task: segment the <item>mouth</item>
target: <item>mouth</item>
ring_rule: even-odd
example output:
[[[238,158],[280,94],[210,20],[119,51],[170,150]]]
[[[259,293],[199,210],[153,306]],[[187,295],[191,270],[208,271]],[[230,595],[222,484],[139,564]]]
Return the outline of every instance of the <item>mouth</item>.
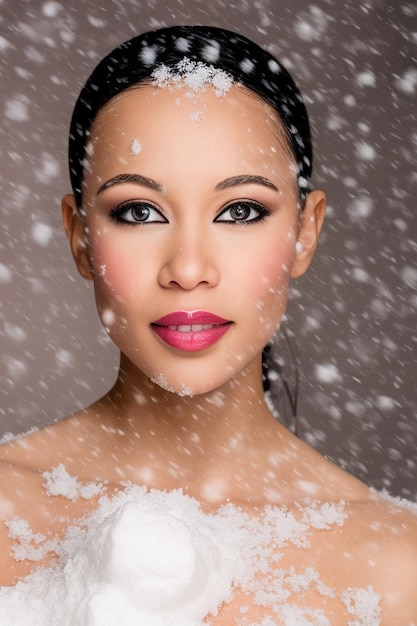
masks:
[[[220,326],[223,324],[194,324],[190,325],[170,325],[166,327],[173,330],[184,333],[193,332],[200,332],[204,330],[209,330],[218,326]]]
[[[170,313],[151,323],[152,330],[167,344],[177,349],[187,352],[194,352],[206,349],[218,341],[231,327],[233,322],[212,313],[205,311],[178,311]]]

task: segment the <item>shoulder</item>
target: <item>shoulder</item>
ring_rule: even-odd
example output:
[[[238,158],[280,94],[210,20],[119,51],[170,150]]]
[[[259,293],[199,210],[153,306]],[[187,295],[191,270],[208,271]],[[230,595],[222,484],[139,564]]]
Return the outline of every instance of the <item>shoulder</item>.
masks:
[[[380,624],[384,626],[409,626],[416,623],[417,609],[417,519],[413,512],[371,494],[367,499],[344,502],[325,502],[313,503],[298,510],[309,529],[298,536],[297,508],[292,519],[288,519],[289,509],[279,509],[286,514],[274,518],[279,526],[271,555],[266,557],[267,566],[259,569],[253,582],[242,592],[237,591],[232,601],[223,607],[212,624],[232,623],[231,618],[240,616],[242,607],[247,607],[246,617],[256,623],[263,618],[267,624],[296,623],[291,621],[275,621],[278,616],[290,615],[300,624],[296,617],[320,615],[330,624]],[[294,539],[288,541],[282,538],[289,532]]]
[[[46,540],[62,530],[66,519],[78,516],[82,513],[73,502],[65,498],[50,497],[45,489],[45,480],[44,473],[60,463],[65,456],[65,450],[72,445],[67,442],[78,440],[71,431],[71,421],[63,421],[39,430],[33,430],[5,441],[0,446],[0,586],[13,584],[19,578],[29,573],[37,563],[15,557],[15,548],[21,541],[21,537],[16,538],[11,531],[11,523],[14,529],[20,524],[18,533],[23,533],[30,544],[31,537],[38,537]]]
[[[409,624],[417,615],[417,505],[403,501],[373,495],[367,502],[352,502],[346,507],[349,514],[345,529],[361,576],[367,579],[374,590],[381,595],[382,614],[386,622],[392,626]]]
[[[102,492],[102,484],[94,485],[79,483],[76,478],[66,473],[64,465],[55,469],[63,468],[63,473],[52,476],[52,481],[42,468],[33,467],[28,464],[18,462],[19,454],[13,453],[15,460],[0,458],[0,586],[14,585],[18,580],[27,575],[36,567],[48,565],[55,558],[54,551],[55,542],[62,536],[67,528],[74,520],[81,519],[97,506],[97,502]]]
[[[395,539],[397,544],[406,541],[411,545],[417,545],[417,503],[415,503],[386,495],[370,492],[369,498],[363,501],[351,501],[346,504],[346,509],[348,513],[349,525],[354,532],[365,541],[372,543],[380,541],[389,542],[392,546]]]
[[[14,583],[16,579],[29,572],[26,564],[14,557],[13,548],[15,543],[11,535],[10,526],[16,520],[27,519],[30,526],[32,514],[39,504],[36,500],[40,491],[40,478],[39,474],[11,461],[0,458],[0,579],[0,585],[8,585]]]
[[[84,414],[81,410],[80,412],[40,428],[34,428],[25,433],[9,438],[4,442],[0,444],[0,460],[14,468],[22,467],[36,471],[43,471],[60,462],[67,457],[71,458],[79,449],[84,433],[82,418]],[[4,471],[5,466],[0,466],[0,472]]]

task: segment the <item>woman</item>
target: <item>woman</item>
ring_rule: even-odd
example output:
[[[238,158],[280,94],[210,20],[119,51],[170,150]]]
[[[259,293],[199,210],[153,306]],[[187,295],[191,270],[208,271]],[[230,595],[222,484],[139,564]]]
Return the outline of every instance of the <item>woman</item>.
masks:
[[[53,564],[56,554],[72,563],[53,538],[62,536],[73,521],[95,511],[100,494],[120,495],[127,482],[165,491],[180,489],[199,503],[204,515],[232,508],[237,531],[258,521],[268,533],[258,536],[256,564],[242,560],[251,575],[246,579],[234,569],[226,590],[194,612],[186,604],[166,609],[165,622],[177,610],[179,623],[244,624],[413,624],[417,619],[417,522],[412,512],[377,497],[366,486],[319,455],[274,419],[265,401],[262,382],[262,352],[279,326],[286,308],[289,280],[305,273],[315,250],[324,216],[325,194],[309,188],[312,158],[307,115],[299,93],[290,76],[274,58],[243,37],[216,28],[178,27],[148,33],[121,45],[100,63],[85,85],[76,104],[71,125],[69,158],[73,193],[62,200],[63,220],[77,268],[83,277],[94,282],[97,307],[103,325],[122,353],[116,385],[92,406],[56,424],[1,446],[3,480],[1,585],[12,585],[39,565]],[[139,616],[143,618],[141,602],[131,599]],[[290,520],[289,533],[276,537]],[[164,587],[159,600],[170,595]]]

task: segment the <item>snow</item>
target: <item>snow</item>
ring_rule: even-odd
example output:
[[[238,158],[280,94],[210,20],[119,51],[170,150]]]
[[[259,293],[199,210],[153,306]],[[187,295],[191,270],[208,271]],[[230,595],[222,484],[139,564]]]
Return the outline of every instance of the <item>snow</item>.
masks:
[[[102,29],[106,24],[105,20],[96,17],[92,15],[88,15],[87,18],[88,22],[95,28],[100,29]]]
[[[190,115],[190,120],[199,122],[201,119],[203,112],[199,110],[194,110]]]
[[[11,47],[11,45],[9,41],[2,35],[0,35],[0,51],[2,51],[2,52],[7,50],[7,48]]]
[[[191,94],[196,94],[205,90],[208,85],[214,87],[217,96],[222,96],[229,90],[233,83],[233,78],[225,71],[204,63],[200,61],[196,62],[185,57],[182,61],[178,62],[175,67],[169,67],[163,64],[158,65],[152,73],[153,83],[162,88],[171,88],[174,86],[184,86],[191,90]]]
[[[58,557],[47,567],[36,569],[13,587],[0,587],[0,622],[12,626],[22,626],[29,623],[34,626],[112,626],[116,623],[131,626],[143,623],[149,626],[203,626],[209,613],[215,615],[222,603],[231,601],[235,587],[240,587],[246,594],[240,614],[245,615],[249,603],[265,608],[265,613],[287,625],[304,624],[318,625],[331,623],[324,604],[322,609],[310,607],[305,601],[297,602],[313,588],[324,598],[337,598],[336,592],[321,580],[319,571],[312,567],[297,569],[291,565],[287,569],[281,564],[282,552],[290,544],[301,550],[309,550],[309,534],[312,528],[324,532],[343,526],[346,516],[343,502],[321,505],[313,502],[300,506],[299,515],[279,507],[267,507],[255,517],[231,505],[225,505],[214,513],[204,513],[196,500],[185,495],[179,490],[168,492],[152,490],[128,483],[115,496],[101,495],[98,507],[86,518],[72,523],[61,540],[33,532],[25,520],[15,518],[8,522],[9,535],[15,541],[14,552],[15,559],[41,560],[51,551]],[[104,485],[91,483],[87,494],[77,478],[69,475],[62,464],[44,473],[46,493],[52,497],[62,496],[73,500],[103,494]],[[340,597],[356,621],[348,622],[354,626],[378,626],[379,596],[371,589],[346,589]]]
[[[374,159],[376,155],[376,151],[374,147],[368,143],[363,141],[358,141],[356,147],[356,152],[359,158],[364,159],[362,160],[370,161]]]
[[[28,371],[28,367],[26,362],[23,359],[10,357],[6,359],[6,365],[9,376],[17,381],[21,379],[26,375]]]
[[[66,368],[70,368],[73,364],[74,359],[74,355],[69,351],[62,348],[58,348],[55,355],[55,360],[58,368],[61,369]]]
[[[35,223],[32,227],[31,233],[33,241],[42,246],[47,246],[52,238],[53,232],[51,227],[47,224],[39,223]]]
[[[300,39],[311,42],[320,41],[321,37],[325,34],[328,26],[329,17],[328,14],[315,4],[316,5],[310,5],[309,11],[303,12],[299,18],[295,20],[294,30],[296,34]]]
[[[60,166],[56,158],[52,155],[44,151],[40,154],[41,163],[35,172],[35,177],[38,181],[49,185],[54,178],[59,176],[60,170]]]
[[[176,40],[175,44],[178,50],[182,51],[183,52],[187,52],[189,48],[190,42],[184,37],[180,37]],[[210,59],[206,58],[207,62],[208,61]]]
[[[371,588],[366,589],[355,589],[344,592],[342,599],[351,614],[355,616],[355,620],[349,620],[348,626],[377,626],[381,623],[380,618],[381,609],[379,604],[380,598],[379,594],[375,593]]]
[[[371,70],[367,70],[362,72],[357,75],[356,80],[357,84],[361,87],[375,87],[376,85],[376,78],[375,74]]]
[[[110,309],[105,309],[105,310],[101,312],[101,317],[103,324],[107,327],[113,325],[116,320],[115,312]],[[105,275],[105,270],[101,270],[101,275]]]
[[[150,46],[145,46],[147,47],[144,47],[140,54],[142,62],[147,65],[153,65],[155,61],[157,56],[157,52],[154,48]]]
[[[397,88],[402,92],[406,94],[412,95],[416,92],[417,84],[417,69],[414,67],[410,67],[412,68],[407,69],[402,76],[397,76],[394,83]]]
[[[141,152],[142,148],[141,142],[137,138],[133,138],[130,144],[130,146],[131,154],[136,155],[137,155]]]
[[[152,377],[151,381],[159,386],[163,389],[172,393],[177,393],[181,397],[193,397],[193,392],[191,388],[183,383],[181,385],[179,389],[173,388],[167,381],[165,377],[161,372],[156,377]]]
[[[22,432],[65,415],[93,401],[113,383],[118,357],[96,318],[92,289],[77,276],[60,222],[59,200],[69,189],[66,170],[66,137],[72,108],[79,89],[96,62],[116,44],[148,28],[175,23],[212,23],[238,30],[264,45],[291,69],[306,98],[313,127],[315,185],[324,188],[329,200],[325,224],[313,263],[305,277],[293,283],[287,326],[294,334],[299,360],[300,389],[297,425],[301,437],[366,481],[410,498],[417,499],[416,474],[417,443],[415,422],[417,395],[415,380],[416,310],[416,160],[416,71],[412,63],[417,34],[411,30],[416,16],[415,3],[369,2],[343,4],[343,17],[335,0],[316,0],[311,4],[289,0],[234,3],[232,10],[223,0],[147,2],[101,0],[100,4],[75,0],[69,7],[63,2],[2,0],[1,71],[5,96],[1,127],[2,177],[0,255],[0,282],[2,290],[0,321],[2,400],[1,406],[2,432]],[[35,172],[43,172],[42,154],[52,155],[59,164],[59,173],[40,180]],[[45,247],[32,238],[32,225],[47,224],[53,233]],[[324,382],[316,378],[316,365],[334,364],[340,375]],[[377,152],[374,159],[363,158],[355,148],[363,140]],[[354,281],[351,267],[362,269],[369,282]],[[57,366],[55,353],[72,355],[65,367]],[[142,58],[152,66],[157,51],[147,48]],[[275,354],[288,356],[282,339],[274,347]],[[176,45],[187,55],[188,41],[181,38]],[[279,389],[280,375],[275,375],[272,388]],[[369,448],[369,428],[375,445]],[[392,398],[392,409],[382,396]],[[88,14],[96,20],[96,27],[87,18]]]
[[[13,276],[11,269],[2,263],[0,263],[0,283],[8,283],[12,280]]]
[[[218,60],[220,52],[220,47],[218,43],[219,42],[214,41],[210,44],[206,45],[201,54],[206,62],[210,63],[214,63]]]
[[[10,322],[6,321],[4,323],[4,333],[9,337],[15,341],[20,342],[24,341],[26,339],[27,335],[26,331],[22,328]]]
[[[62,6],[60,2],[56,2],[56,1],[51,0],[46,2],[45,2],[42,7],[42,13],[47,17],[52,18],[56,17],[61,10],[62,10]]]
[[[368,218],[371,214],[374,208],[374,202],[371,196],[359,196],[351,202],[348,210],[354,220]]]
[[[73,501],[76,501],[79,497],[87,499],[97,496],[103,491],[103,484],[90,482],[82,485],[77,478],[68,474],[63,464],[59,464],[49,472],[45,472],[41,475],[45,480],[44,486],[47,495],[54,496],[61,496]]]
[[[28,111],[29,99],[25,95],[19,94],[15,94],[17,95],[6,102],[4,116],[10,120],[18,122],[24,122],[29,120],[29,109]]]
[[[268,61],[268,66],[271,72],[277,73],[280,71],[280,67],[278,63],[272,59]]]
[[[407,264],[401,271],[401,277],[405,284],[410,287],[414,289],[417,289],[417,268],[413,266],[408,266]]]
[[[318,381],[322,383],[331,383],[336,381],[340,381],[341,377],[338,367],[332,363],[324,363],[320,364],[316,364],[315,369],[315,374]]]
[[[254,70],[255,66],[255,65],[252,60],[251,60],[247,58],[242,61],[241,60],[240,66],[243,72],[244,71],[246,73],[250,73]]]

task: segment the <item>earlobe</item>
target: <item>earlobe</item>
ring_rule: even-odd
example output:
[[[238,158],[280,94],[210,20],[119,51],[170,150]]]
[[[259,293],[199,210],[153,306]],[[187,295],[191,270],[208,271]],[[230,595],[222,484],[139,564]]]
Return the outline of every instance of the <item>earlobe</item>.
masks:
[[[318,240],[323,223],[326,203],[326,197],[324,192],[320,190],[314,190],[308,194],[303,211],[301,219],[301,223],[296,250],[296,254],[291,271],[291,277],[296,278],[302,275],[307,269],[311,261],[317,246]]]
[[[68,193],[62,200],[61,208],[64,226],[70,245],[73,257],[78,270],[82,277],[89,280],[93,280],[93,274],[86,241],[85,230],[85,222],[79,214],[76,204],[74,196]]]

